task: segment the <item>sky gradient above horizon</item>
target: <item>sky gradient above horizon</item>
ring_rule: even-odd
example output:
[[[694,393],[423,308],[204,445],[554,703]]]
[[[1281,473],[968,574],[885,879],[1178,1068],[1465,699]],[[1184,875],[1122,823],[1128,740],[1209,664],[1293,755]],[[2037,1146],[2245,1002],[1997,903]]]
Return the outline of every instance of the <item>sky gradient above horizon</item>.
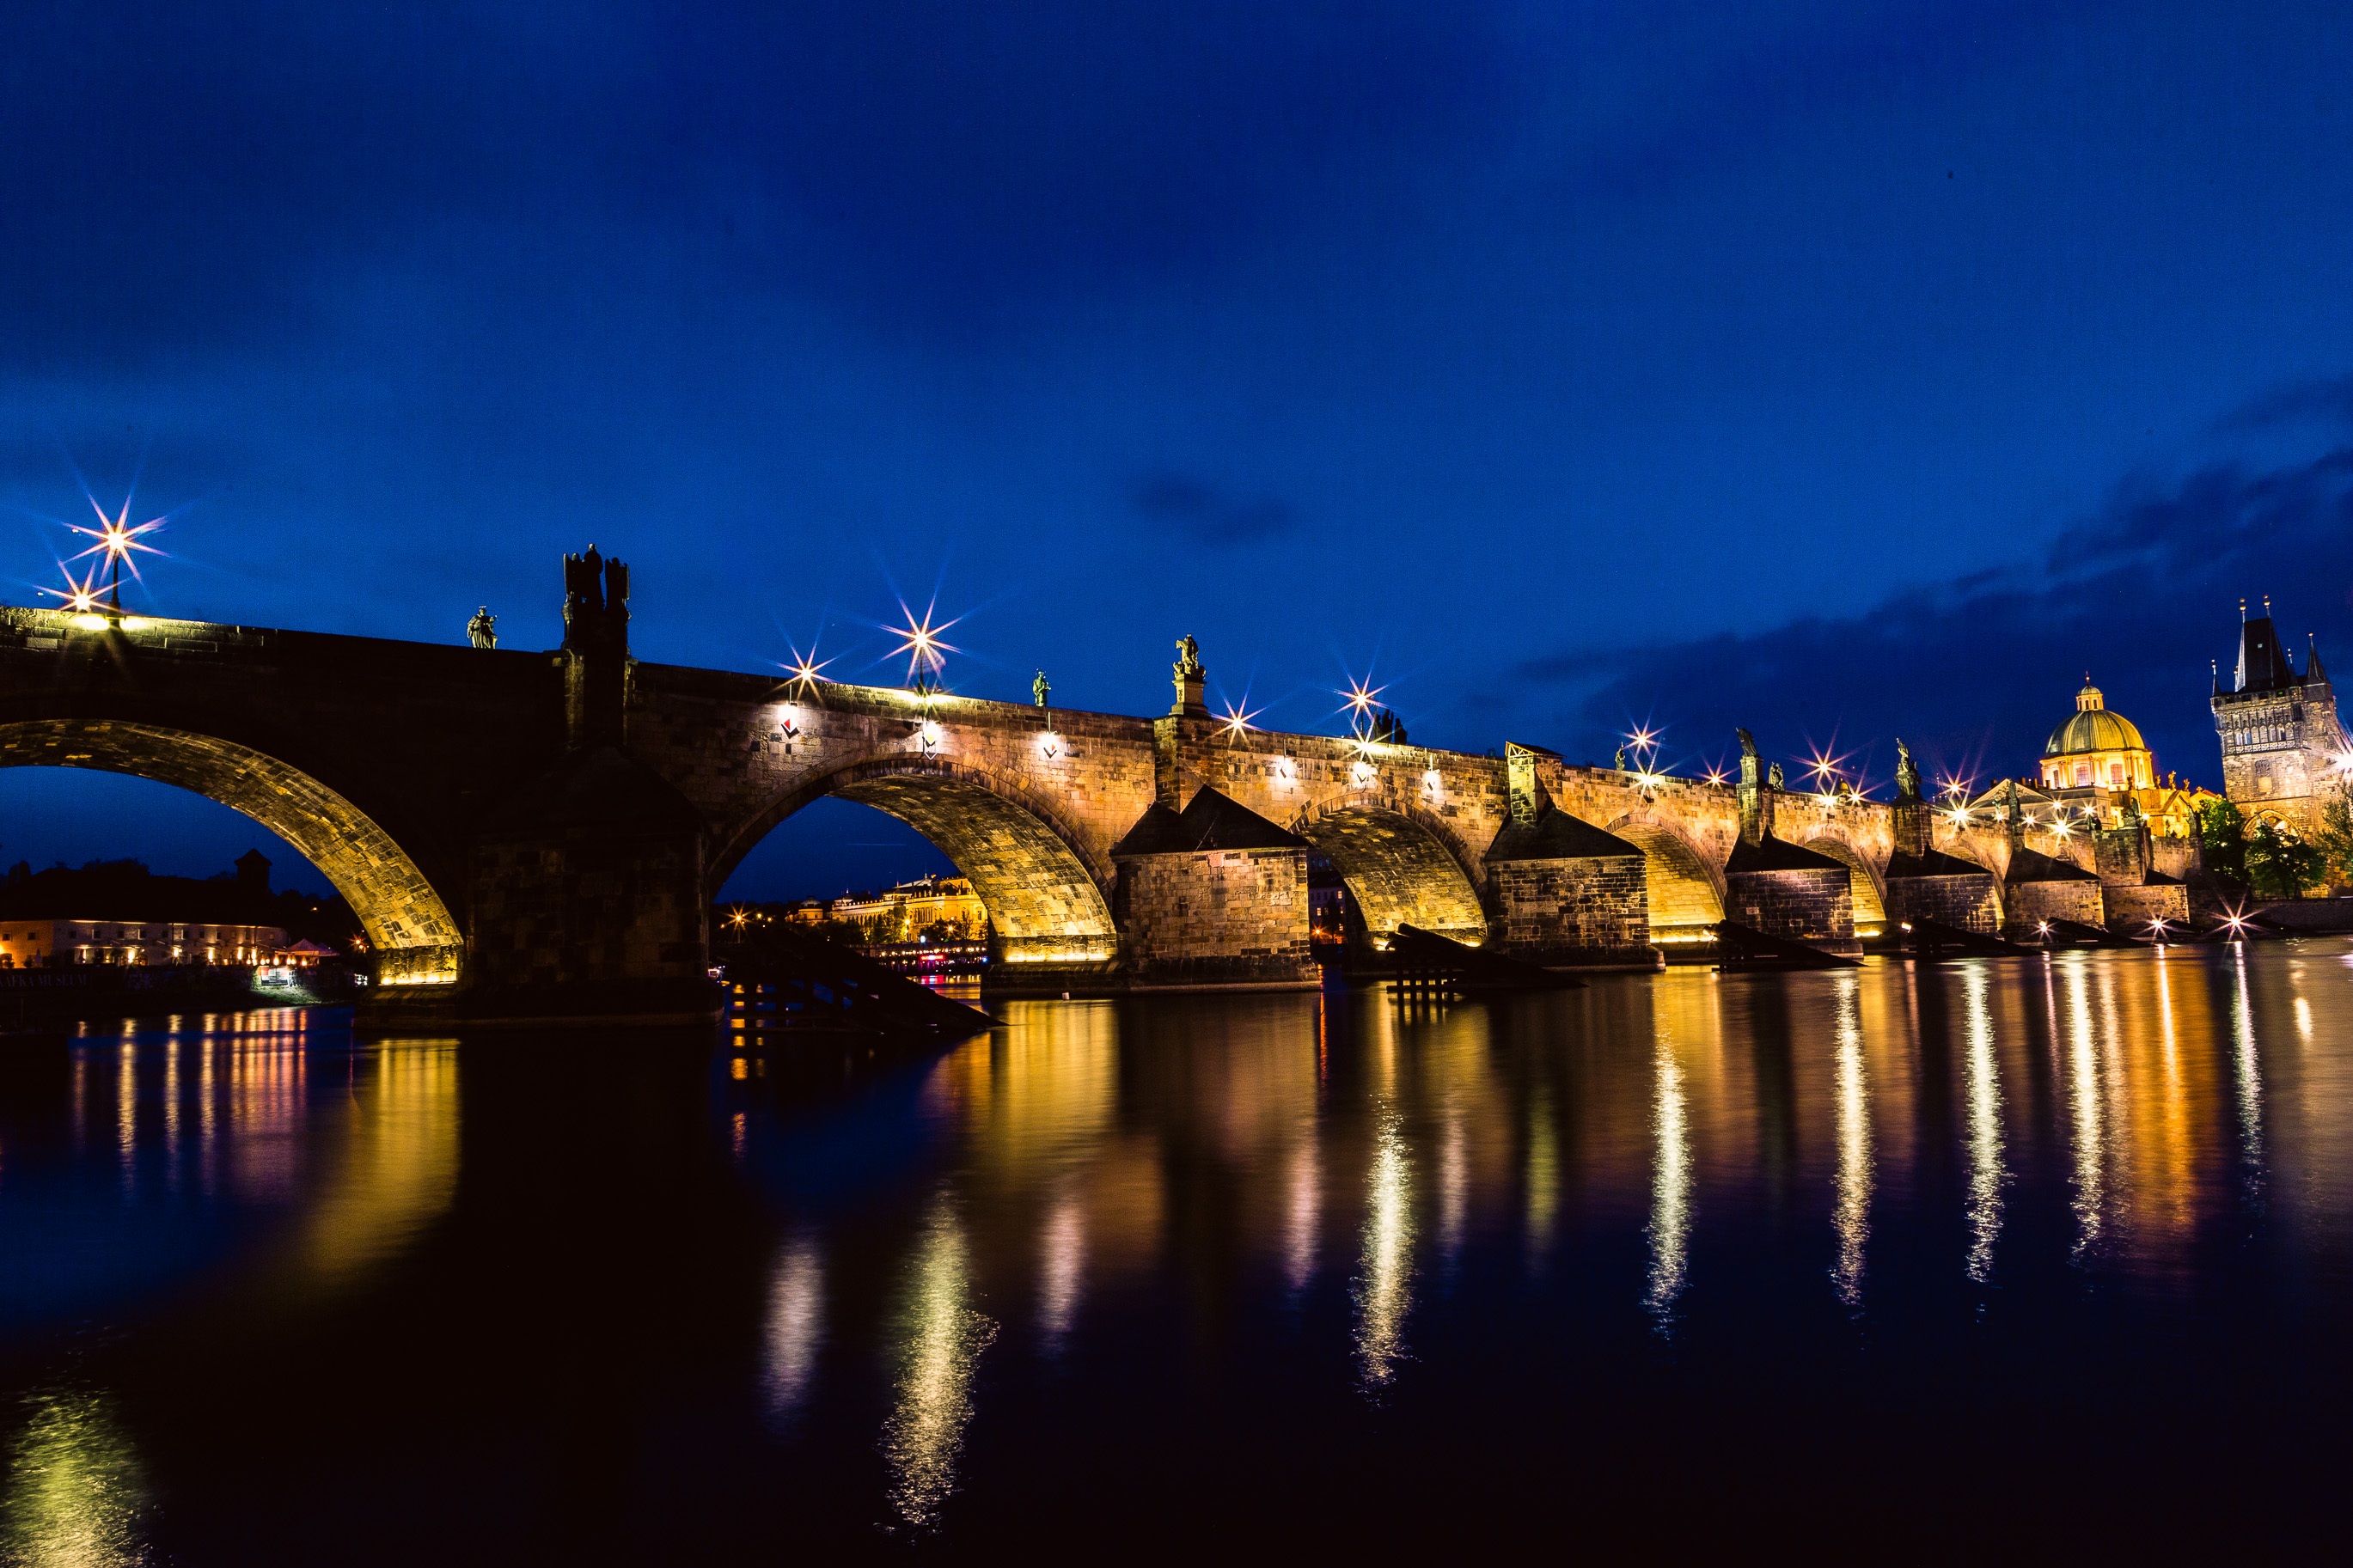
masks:
[[[571,7],[21,6],[0,25],[0,598],[32,603],[94,496],[170,517],[142,602],[163,614],[454,641],[486,601],[511,647],[559,640],[560,552],[595,543],[633,563],[639,657],[758,669],[813,644],[844,679],[892,679],[885,624],[903,599],[955,617],[954,687],[1018,700],[1042,666],[1060,705],[1144,713],[1163,706],[1173,639],[1196,635],[1219,694],[1284,729],[1337,729],[1335,688],[1369,674],[1421,742],[1481,750],[1520,739],[1599,761],[1635,721],[1663,727],[1671,764],[1714,762],[1743,723],[1777,756],[1832,748],[1883,785],[1898,733],[1939,771],[2024,770],[2087,669],[2175,770],[2219,782],[2203,698],[2242,597],[2272,594],[2285,634],[2353,663],[2353,20],[2323,5],[1697,4],[688,5],[584,3]],[[170,870],[215,870],[257,830],[136,784],[0,777],[0,858],[138,853]],[[786,827],[736,890],[799,894],[924,863],[845,807]]]

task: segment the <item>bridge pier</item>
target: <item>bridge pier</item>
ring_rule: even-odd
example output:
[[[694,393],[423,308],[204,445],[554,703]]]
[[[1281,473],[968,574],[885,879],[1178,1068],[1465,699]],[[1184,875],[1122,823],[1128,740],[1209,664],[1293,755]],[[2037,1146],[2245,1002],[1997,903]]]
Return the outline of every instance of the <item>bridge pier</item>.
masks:
[[[1509,816],[1485,856],[1491,947],[1515,958],[1555,967],[1656,967],[1661,958],[1650,943],[1646,859],[1642,849],[1556,807],[1552,796],[1561,769],[1558,755],[1543,749],[1511,742],[1505,746]]]

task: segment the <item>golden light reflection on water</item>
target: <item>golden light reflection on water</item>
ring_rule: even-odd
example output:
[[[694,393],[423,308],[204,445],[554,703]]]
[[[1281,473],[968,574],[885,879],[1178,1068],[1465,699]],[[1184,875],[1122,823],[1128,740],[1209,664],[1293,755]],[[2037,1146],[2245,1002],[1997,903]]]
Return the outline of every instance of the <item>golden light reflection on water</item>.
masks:
[[[1834,1085],[1837,1138],[1837,1188],[1833,1223],[1840,1244],[1834,1277],[1841,1300],[1851,1307],[1861,1304],[1873,1178],[1873,1159],[1862,1028],[1857,1002],[1861,977],[1851,973],[1840,976],[1835,1001]]]
[[[2106,1126],[2100,1064],[2089,994],[2089,970],[2082,954],[2069,954],[2061,977],[2065,1003],[2066,1076],[2073,1136],[2073,1211],[2077,1224],[2073,1250],[2079,1255],[2099,1240],[2105,1224]]]
[[[978,1358],[995,1338],[996,1323],[970,1307],[970,1268],[963,1225],[949,1199],[936,1198],[922,1231],[902,1310],[894,1408],[883,1429],[883,1447],[890,1476],[888,1493],[892,1509],[904,1523],[921,1529],[936,1525],[942,1508],[955,1486],[955,1463],[972,1412],[971,1389]]]
[[[385,1042],[355,1060],[352,1091],[314,1131],[328,1157],[304,1208],[294,1252],[299,1268],[316,1285],[341,1284],[408,1247],[421,1229],[448,1208],[456,1192],[460,1160],[458,1053],[448,1042]]]
[[[1968,965],[1962,979],[1966,1053],[1963,1074],[1968,1160],[1967,1213],[1969,1238],[1966,1271],[1969,1279],[1981,1284],[1989,1279],[2002,1220],[2003,1154],[2003,1109],[1989,994],[1991,980],[1984,963]]]
[[[2227,955],[2184,950],[1922,966],[1878,963],[1835,975],[1611,977],[1564,996],[1407,1007],[1381,993],[1131,1007],[1037,1005],[940,1061],[934,1109],[965,1151],[923,1233],[891,1450],[907,1519],[929,1518],[950,1477],[988,1301],[1008,1301],[1035,1331],[1025,1354],[1083,1356],[1091,1321],[1181,1279],[1188,1353],[1221,1357],[1253,1290],[1344,1307],[1355,1382],[1375,1394],[1394,1387],[1440,1343],[1467,1259],[1501,1246],[1525,1279],[1636,1300],[1661,1333],[1756,1282],[1758,1250],[1828,1239],[1829,1294],[1849,1311],[1898,1310],[1923,1258],[1948,1281],[2032,1280],[2044,1256],[2147,1281],[2187,1279],[2219,1193],[2232,1191],[2233,1116],[2249,1164],[2262,1158],[2261,1038],[2303,1038],[2295,1001],[2307,999],[2317,1041],[2353,1019],[2353,974],[2327,995],[2278,970],[2269,996]],[[2353,1173],[2353,1133],[2328,1157]]]
[[[1409,1158],[1400,1118],[1391,1110],[1378,1121],[1366,1184],[1367,1209],[1361,1234],[1361,1258],[1357,1287],[1357,1348],[1364,1384],[1376,1388],[1391,1381],[1403,1351],[1403,1330],[1410,1304],[1409,1283],[1414,1230],[1411,1210]]]
[[[7,1452],[7,1479],[0,1496],[0,1561],[25,1568],[125,1568],[153,1561],[145,1538],[144,1517],[150,1502],[143,1467],[108,1396],[83,1389],[50,1389],[33,1396],[24,1425]]]

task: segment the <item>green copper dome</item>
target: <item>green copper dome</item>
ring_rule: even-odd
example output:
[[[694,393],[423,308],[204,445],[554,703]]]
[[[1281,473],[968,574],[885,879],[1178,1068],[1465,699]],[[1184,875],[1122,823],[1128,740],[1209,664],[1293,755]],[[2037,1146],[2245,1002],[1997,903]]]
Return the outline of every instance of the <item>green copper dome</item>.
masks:
[[[2147,750],[2146,743],[2137,727],[2123,716],[2105,709],[2102,692],[2087,682],[2077,696],[2077,711],[2051,733],[2042,754],[2048,758],[2079,753],[2126,750]]]

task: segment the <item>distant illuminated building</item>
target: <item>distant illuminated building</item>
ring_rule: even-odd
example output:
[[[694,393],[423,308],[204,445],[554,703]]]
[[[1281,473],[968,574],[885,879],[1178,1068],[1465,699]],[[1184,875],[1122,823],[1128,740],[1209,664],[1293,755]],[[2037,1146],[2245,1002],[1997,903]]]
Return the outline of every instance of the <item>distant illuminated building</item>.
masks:
[[[2240,649],[2232,683],[2226,691],[2217,676],[2211,703],[2221,747],[2225,793],[2250,817],[2269,817],[2306,831],[2316,826],[2320,802],[2344,786],[2340,763],[2353,749],[2338,719],[2334,696],[2316,647],[2309,651],[2305,670],[2300,675],[2278,638],[2266,599],[2264,616],[2242,620]]]
[[[2075,711],[2053,729],[2046,742],[2036,777],[2016,780],[2016,797],[2022,824],[2028,827],[2115,828],[2123,826],[2128,800],[2155,837],[2193,837],[2201,804],[2218,796],[2159,771],[2153,752],[2132,721],[2106,707],[2103,692],[2087,680],[2075,696]],[[1967,804],[1970,818],[1986,826],[2000,822],[2010,781],[1998,781]]]
[[[307,942],[290,944],[281,928],[241,924],[37,919],[0,919],[0,968],[220,965],[235,966],[305,967],[332,954],[332,950]]]
[[[929,876],[875,893],[846,895],[830,902],[829,918],[862,927],[868,942],[876,944],[915,942],[935,924],[945,926],[949,940],[977,940],[987,935],[987,917],[985,906],[966,878]]]

